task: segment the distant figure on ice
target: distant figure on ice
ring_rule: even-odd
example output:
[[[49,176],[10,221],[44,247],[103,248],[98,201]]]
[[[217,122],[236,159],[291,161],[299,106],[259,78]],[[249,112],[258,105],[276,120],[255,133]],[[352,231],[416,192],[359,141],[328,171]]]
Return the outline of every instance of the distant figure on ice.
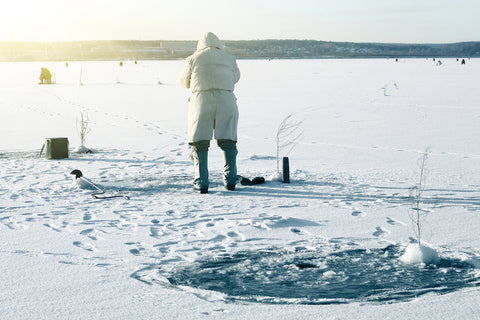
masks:
[[[49,84],[53,83],[51,81],[52,76],[48,69],[46,68],[41,68],[41,74],[39,78],[40,82],[39,84]]]
[[[208,32],[198,42],[197,51],[186,59],[186,63],[180,78],[180,83],[191,90],[191,95],[189,99],[188,124],[188,141],[192,148],[192,154],[194,165],[194,180],[193,187],[195,192],[207,193],[209,184],[208,171],[208,150],[213,131],[218,145],[222,150],[224,155],[224,165],[223,180],[225,188],[231,191],[235,189],[237,175],[236,164],[237,149],[236,145],[237,139],[238,109],[234,92],[234,87],[241,76],[235,58],[223,50],[223,45],[215,34]]]
[[[462,59],[461,64],[463,65],[467,64],[466,63],[465,59]]]

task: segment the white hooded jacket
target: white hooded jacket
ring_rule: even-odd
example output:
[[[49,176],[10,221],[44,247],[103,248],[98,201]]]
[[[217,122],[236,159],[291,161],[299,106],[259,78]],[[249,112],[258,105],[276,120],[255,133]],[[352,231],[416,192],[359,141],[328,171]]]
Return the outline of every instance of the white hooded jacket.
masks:
[[[192,143],[202,140],[211,140],[213,131],[216,139],[225,139],[237,141],[238,109],[233,91],[236,83],[240,77],[240,73],[234,57],[222,50],[223,46],[217,36],[209,32],[200,39],[197,46],[197,51],[186,59],[186,63],[180,78],[180,83],[191,91],[188,120],[188,142]]]

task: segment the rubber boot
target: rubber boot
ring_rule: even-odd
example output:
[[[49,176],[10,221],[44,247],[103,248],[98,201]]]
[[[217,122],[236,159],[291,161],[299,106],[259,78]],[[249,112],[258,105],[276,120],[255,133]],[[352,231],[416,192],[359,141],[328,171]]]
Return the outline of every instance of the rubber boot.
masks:
[[[204,194],[208,193],[209,180],[208,177],[209,173],[208,172],[208,151],[204,150],[205,151],[192,150],[192,156],[194,164],[194,180],[193,187],[194,191],[199,193]]]
[[[237,182],[237,176],[236,157],[238,153],[237,149],[235,146],[234,148],[223,150],[224,158],[224,171],[223,175],[224,185],[227,190],[231,191],[235,190],[236,180]]]

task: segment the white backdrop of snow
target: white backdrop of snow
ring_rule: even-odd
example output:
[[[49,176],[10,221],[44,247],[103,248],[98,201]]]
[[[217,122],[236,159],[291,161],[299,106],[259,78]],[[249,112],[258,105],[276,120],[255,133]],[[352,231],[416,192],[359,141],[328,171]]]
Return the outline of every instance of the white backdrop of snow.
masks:
[[[116,62],[65,62],[0,63],[0,220],[0,283],[4,284],[0,294],[0,314],[7,319],[60,318],[150,319],[255,318],[355,319],[476,318],[480,310],[478,287],[439,296],[432,294],[407,302],[388,304],[353,304],[320,306],[243,304],[225,303],[221,294],[190,288],[177,289],[162,285],[148,285],[129,276],[147,266],[157,264],[170,268],[218,253],[275,246],[289,250],[321,247],[334,251],[352,246],[374,248],[395,244],[406,248],[413,234],[409,217],[408,189],[415,184],[418,173],[417,161],[426,147],[431,147],[424,205],[432,210],[427,219],[426,241],[444,257],[457,258],[479,266],[480,154],[480,94],[477,83],[480,61],[472,58],[463,67],[454,59],[444,59],[441,67],[426,59],[392,60],[239,60],[242,77],[236,89],[240,109],[238,173],[249,177],[275,174],[275,132],[280,121],[291,112],[304,119],[305,137],[290,156],[292,184],[286,186],[277,181],[254,187],[239,187],[235,193],[224,192],[221,182],[222,154],[213,144],[210,151],[211,194],[202,196],[191,193],[192,168],[186,139],[187,91],[176,82],[184,61],[154,61],[124,62],[123,68]],[[37,156],[46,137],[69,137],[72,148],[80,144],[75,123],[81,111],[87,111],[92,125],[85,143],[96,152],[88,155],[73,154],[66,160],[46,160]],[[132,199],[92,200],[87,192],[72,187],[70,171],[76,168],[109,191],[128,194]],[[50,68],[58,84],[49,86],[36,85],[41,67]],[[145,271],[142,279],[164,282],[156,270]]]

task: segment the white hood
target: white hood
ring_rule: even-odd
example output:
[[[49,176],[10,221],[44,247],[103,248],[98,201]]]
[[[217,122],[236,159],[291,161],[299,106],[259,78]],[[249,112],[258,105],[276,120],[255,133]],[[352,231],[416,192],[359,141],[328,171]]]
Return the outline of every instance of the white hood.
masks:
[[[207,32],[198,42],[197,47],[197,51],[200,51],[208,47],[215,47],[219,49],[223,49],[223,44],[215,34],[211,32]]]

